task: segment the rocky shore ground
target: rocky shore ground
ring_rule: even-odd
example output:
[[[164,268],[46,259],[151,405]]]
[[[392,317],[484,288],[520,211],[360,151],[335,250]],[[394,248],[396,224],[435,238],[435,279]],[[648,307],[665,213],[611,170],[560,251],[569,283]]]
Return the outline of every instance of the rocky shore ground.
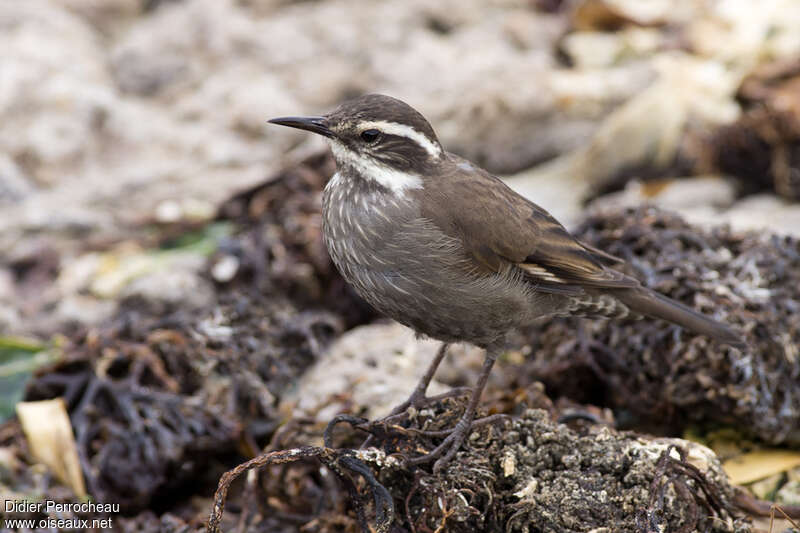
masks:
[[[740,328],[752,349],[745,353],[722,347],[663,323],[550,320],[515,334],[486,391],[483,411],[509,417],[475,432],[450,469],[435,477],[427,468],[404,468],[394,458],[431,449],[437,441],[414,430],[445,428],[464,405],[451,399],[376,432],[374,451],[355,462],[340,454],[364,441],[360,428],[337,427],[329,451],[251,474],[230,486],[223,531],[360,531],[359,502],[365,502],[364,522],[387,531],[787,531],[800,503],[800,314],[800,4],[792,0],[749,2],[698,0],[466,0],[307,1],[271,0],[30,0],[0,3],[0,491],[4,500],[70,502],[83,499],[120,505],[119,513],[70,512],[66,519],[111,519],[119,531],[201,531],[213,507],[213,493],[223,472],[262,453],[323,445],[323,429],[339,413],[376,419],[406,397],[437,345],[381,319],[344,284],[327,256],[320,234],[320,194],[335,167],[320,139],[265,125],[271,116],[323,113],[354,94],[381,92],[406,100],[428,117],[446,148],[480,164],[553,213],[582,239],[625,259],[642,282]],[[38,440],[16,404],[61,398],[71,448]],[[469,346],[457,346],[442,368],[431,392],[472,384],[482,356]],[[62,474],[42,458],[39,445],[75,457],[75,472]],[[730,461],[756,453],[767,456],[734,476]],[[388,492],[393,512],[381,514],[377,486]],[[8,517],[43,519],[49,514],[33,510]],[[767,499],[781,506],[771,526]]]

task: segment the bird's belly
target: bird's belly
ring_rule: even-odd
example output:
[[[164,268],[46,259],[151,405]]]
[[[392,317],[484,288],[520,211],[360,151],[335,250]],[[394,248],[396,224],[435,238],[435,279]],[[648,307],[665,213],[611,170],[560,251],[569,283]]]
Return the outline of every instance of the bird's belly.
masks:
[[[357,291],[379,311],[425,335],[450,342],[466,341],[481,345],[486,345],[500,339],[510,330],[526,321],[529,303],[523,291],[514,294],[513,286],[491,282],[479,283],[474,278],[454,276],[446,278],[438,276],[427,278],[410,277],[400,270],[393,272],[377,272],[364,269],[353,271],[352,282]]]
[[[467,255],[461,242],[443,232],[428,219],[420,217],[418,209],[401,197],[358,189],[358,181],[341,176],[333,179],[323,198],[323,233],[326,246],[341,275],[355,288],[356,292],[379,311],[425,335],[447,341],[465,341],[484,346],[503,338],[510,329],[529,322],[538,315],[545,314],[550,304],[539,300],[550,296],[537,295],[515,270],[497,274],[480,270]]]
[[[379,246],[367,247],[348,239],[327,243],[333,259],[343,276],[365,300],[382,313],[427,336],[450,342],[465,341],[484,346],[500,340],[510,329],[529,322],[535,306],[530,288],[517,276],[510,272],[502,274],[481,274],[464,258],[447,246],[431,246],[430,242],[420,242],[399,231],[393,238],[384,239]]]

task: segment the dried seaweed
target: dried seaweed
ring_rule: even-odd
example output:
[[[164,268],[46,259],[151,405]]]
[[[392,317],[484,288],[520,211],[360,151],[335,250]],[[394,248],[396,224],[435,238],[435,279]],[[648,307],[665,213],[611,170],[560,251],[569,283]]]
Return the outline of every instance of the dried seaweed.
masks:
[[[725,511],[724,497],[716,486],[712,485],[699,469],[687,461],[687,452],[675,446],[668,446],[662,453],[657,463],[650,491],[650,500],[646,509],[642,509],[637,516],[637,526],[642,533],[656,532],[664,529],[663,516],[669,512],[667,505],[669,488],[681,500],[686,509],[686,520],[675,533],[689,533],[698,530],[700,515],[699,504],[704,507],[703,514],[707,516],[722,515]],[[679,458],[672,457],[673,449],[678,453]],[[676,502],[670,502],[670,506],[674,506]]]
[[[627,260],[632,273],[650,287],[728,323],[743,332],[751,350],[742,353],[661,321],[584,321],[580,319],[554,319],[542,327],[526,330],[533,354],[525,375],[544,381],[549,394],[569,396],[578,401],[617,408],[617,419],[625,426],[647,427],[660,434],[676,434],[689,423],[730,425],[767,442],[797,445],[800,441],[800,315],[797,310],[800,299],[800,240],[764,233],[737,233],[724,226],[705,231],[691,227],[679,217],[649,207],[621,212],[592,214],[576,233],[586,241]]]
[[[717,168],[742,180],[745,194],[770,189],[786,199],[796,201],[800,199],[800,112],[800,61],[795,59],[769,63],[761,66],[743,80],[737,95],[745,110],[743,114],[735,123],[721,128],[712,136],[711,143],[712,158]]]
[[[747,112],[733,124],[720,128],[712,138],[712,149],[715,166],[720,170],[741,179],[743,193],[750,194],[766,190],[772,191],[785,198],[794,201],[800,200],[800,126],[800,116],[789,112],[761,107],[757,107]]]
[[[242,474],[251,469],[296,462],[306,459],[317,459],[332,472],[347,486],[351,499],[355,503],[360,524],[363,531],[371,531],[366,518],[365,504],[356,484],[350,474],[357,474],[363,478],[370,490],[375,508],[374,530],[378,533],[387,533],[394,519],[394,504],[391,496],[384,486],[376,480],[370,468],[358,457],[359,453],[351,450],[337,450],[327,447],[306,447],[267,453],[240,465],[223,475],[214,499],[214,507],[209,518],[207,530],[210,533],[219,533],[228,491],[232,482]]]
[[[172,509],[198,491],[210,494],[220,476],[236,458],[253,457],[267,444],[284,417],[276,406],[281,395],[320,354],[329,340],[344,328],[339,316],[323,308],[326,301],[345,307],[353,296],[332,298],[329,290],[339,278],[322,246],[319,230],[319,194],[327,175],[317,171],[327,160],[317,157],[306,166],[281,175],[227,205],[247,206],[249,215],[238,216],[239,231],[222,244],[220,253],[238,253],[243,267],[230,282],[218,285],[217,306],[204,311],[166,310],[136,298],[123,301],[119,312],[105,323],[92,329],[81,328],[66,339],[60,361],[39,370],[27,389],[26,400],[63,396],[67,402],[89,491],[97,501],[119,503],[126,514],[148,509]],[[129,523],[130,528],[146,527],[153,521],[141,514],[142,524]],[[364,319],[357,313],[349,315],[354,323]],[[174,526],[183,519],[173,515]]]
[[[28,388],[28,400],[62,396],[67,400],[89,490],[97,500],[119,503],[128,512],[148,507],[166,497],[175,498],[180,488],[199,482],[206,486],[214,482],[214,473],[208,471],[208,464],[240,451],[253,454],[264,443],[281,420],[274,400],[317,355],[325,338],[315,338],[320,332],[332,334],[341,328],[335,318],[323,313],[292,313],[288,305],[237,294],[236,300],[220,306],[215,317],[186,317],[179,314],[160,319],[134,312],[125,313],[106,327],[76,336],[65,349],[65,357],[57,365],[43,369]]]
[[[343,420],[372,431],[380,450],[374,457],[390,457],[393,461],[372,461],[379,480],[393,494],[397,511],[395,526],[398,531],[424,532],[443,531],[569,532],[606,528],[610,531],[686,531],[741,532],[749,529],[733,502],[733,493],[718,465],[707,463],[702,472],[695,464],[697,451],[690,460],[686,450],[676,448],[674,441],[652,441],[596,426],[577,431],[552,421],[552,415],[542,410],[525,410],[519,418],[509,419],[474,429],[466,445],[439,475],[432,475],[427,468],[410,468],[401,461],[411,451],[419,453],[434,447],[425,431],[448,427],[459,414],[450,399],[389,426],[362,424],[356,418]]]

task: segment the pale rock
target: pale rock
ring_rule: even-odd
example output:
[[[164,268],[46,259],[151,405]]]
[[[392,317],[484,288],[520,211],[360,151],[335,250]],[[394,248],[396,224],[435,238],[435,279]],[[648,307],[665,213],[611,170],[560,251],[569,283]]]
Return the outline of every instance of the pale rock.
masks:
[[[102,269],[104,259],[102,254],[95,252],[91,252],[75,257],[71,257],[64,261],[57,278],[55,282],[56,288],[59,293],[64,295],[83,292],[90,287],[93,280]]]
[[[157,269],[131,280],[119,293],[122,298],[138,297],[151,304],[158,304],[172,306],[179,306],[183,309],[206,309],[214,305],[215,297],[214,292],[209,282],[198,273],[204,259],[186,257],[185,260],[171,262],[169,267]]]
[[[791,505],[795,506],[800,505],[800,481],[787,481],[777,492],[775,495],[775,500],[778,504]]]
[[[207,222],[213,220],[217,213],[217,209],[215,205],[206,200],[192,197],[184,197],[181,202],[181,211],[184,219],[195,223],[200,222]]]
[[[55,308],[52,313],[43,317],[36,326],[45,331],[62,328],[64,324],[73,324],[88,325],[97,324],[107,319],[113,315],[117,307],[116,302],[96,298],[86,295],[73,293],[65,295],[54,302]]]
[[[182,218],[182,210],[180,204],[176,201],[171,199],[160,202],[157,206],[155,212],[155,219],[161,223],[174,223],[178,221]]]
[[[635,59],[642,59],[652,54],[665,44],[663,34],[652,28],[631,27],[613,33],[594,31],[572,32],[564,37],[561,46],[578,71],[586,69],[608,68],[616,64]]]
[[[225,283],[231,281],[235,276],[239,270],[240,266],[240,260],[235,256],[226,254],[217,259],[212,266],[210,271],[214,280],[221,283]]]
[[[132,19],[142,14],[142,9],[145,2],[141,0],[58,0],[57,3],[86,19],[106,35],[115,34],[131,23]]]
[[[690,19],[685,33],[691,47],[697,54],[712,58],[734,70],[749,70],[763,57],[800,54],[800,4],[794,0],[765,0],[758,2],[743,2],[739,0],[723,0],[708,4],[702,15]]]
[[[729,223],[734,229],[743,230],[763,230],[768,229],[776,233],[796,236],[800,236],[800,204],[789,202],[775,195],[765,193],[744,198],[738,202],[730,209],[718,213],[718,223]]]
[[[659,73],[658,79],[644,90],[613,111],[605,120],[586,145],[545,164],[509,177],[507,183],[518,192],[549,210],[563,223],[569,226],[578,222],[583,213],[583,203],[592,191],[603,188],[620,170],[635,167],[664,168],[673,161],[680,146],[680,140],[689,120],[700,121],[709,127],[731,122],[738,116],[739,110],[732,97],[740,81],[736,74],[724,71],[717,63],[700,60],[682,53],[664,53],[652,60]]]
[[[314,411],[316,420],[327,421],[346,408],[344,403],[331,400],[345,391],[349,391],[349,398],[343,401],[368,409],[365,415],[371,419],[386,416],[392,408],[406,400],[427,368],[440,346],[438,341],[416,338],[412,330],[394,322],[359,327],[347,332],[334,342],[322,357],[302,377],[295,391],[282,400],[287,404],[296,403],[298,408],[310,413]],[[460,374],[453,366],[468,367],[467,361],[471,360],[479,366],[483,356],[482,349],[459,345],[451,348],[429,387],[429,395],[445,392],[449,388],[441,383],[442,376]]]
[[[682,213],[700,208],[727,207],[731,206],[735,201],[736,191],[733,183],[721,176],[698,176],[690,178],[662,180],[655,182],[645,183],[635,180],[628,182],[623,190],[615,193],[605,195],[592,202],[589,206],[604,209],[619,209],[638,206],[644,203],[649,203],[665,209],[676,211]]]
[[[624,44],[619,34],[604,32],[574,32],[565,37],[562,46],[565,52],[578,68],[594,68],[607,67],[615,63],[622,53],[624,48]]]
[[[25,176],[21,169],[11,158],[0,152],[0,205],[15,203],[20,201],[35,191],[35,189],[29,178]]]
[[[636,181],[629,182],[623,191],[602,196],[591,202],[589,207],[593,209],[621,209],[649,203],[679,214],[692,224],[709,228],[726,224],[739,231],[758,231],[767,230],[779,234],[800,236],[800,206],[775,195],[766,193],[754,195],[735,201],[735,187],[732,182],[720,176],[706,176],[663,181],[659,183],[642,184]]]
[[[10,155],[21,165],[24,173],[40,185],[52,185],[64,180],[65,176],[74,176],[84,159],[93,157],[93,133],[107,111],[112,98],[106,86],[107,79],[104,69],[104,60],[98,47],[99,43],[89,27],[78,18],[43,1],[33,0],[27,2],[8,2],[0,4],[0,19],[4,22],[0,34],[3,44],[3,75],[0,79],[0,151]]]

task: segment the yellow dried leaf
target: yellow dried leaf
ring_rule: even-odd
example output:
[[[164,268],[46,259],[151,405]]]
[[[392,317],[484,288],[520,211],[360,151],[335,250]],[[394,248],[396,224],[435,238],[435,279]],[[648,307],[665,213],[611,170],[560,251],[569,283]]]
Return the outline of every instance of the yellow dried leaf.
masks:
[[[766,449],[746,453],[723,462],[724,469],[734,484],[744,484],[756,481],[778,473],[783,472],[800,465],[800,451],[773,449]]]
[[[86,496],[86,490],[78,456],[77,449],[71,425],[63,399],[58,399],[32,402],[19,402],[16,406],[16,411],[32,453],[35,459],[49,467],[52,472],[64,483],[71,487],[75,494],[82,498]]]

